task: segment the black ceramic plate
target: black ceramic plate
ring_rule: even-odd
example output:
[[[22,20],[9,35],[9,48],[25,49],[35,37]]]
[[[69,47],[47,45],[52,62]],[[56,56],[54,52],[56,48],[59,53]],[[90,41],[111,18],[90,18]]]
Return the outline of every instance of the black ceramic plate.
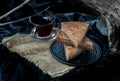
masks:
[[[56,42],[58,41],[53,42],[50,48],[51,53],[54,58],[60,62],[68,65],[75,66],[83,66],[91,64],[99,60],[102,55],[101,45],[102,45],[100,41],[95,39],[91,37],[89,37],[92,42],[93,42],[93,46],[94,48],[91,52],[87,51],[84,52],[75,58],[69,61],[66,61],[65,53],[64,49],[64,45],[60,43]]]

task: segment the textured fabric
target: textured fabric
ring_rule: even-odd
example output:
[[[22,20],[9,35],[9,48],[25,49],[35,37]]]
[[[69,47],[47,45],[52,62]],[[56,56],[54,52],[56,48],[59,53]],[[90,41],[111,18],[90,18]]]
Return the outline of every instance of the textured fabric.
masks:
[[[68,66],[59,62],[56,60],[51,56],[49,48],[51,44],[54,40],[45,41],[41,41],[37,39],[36,39],[32,36],[31,36],[28,34],[17,34],[9,38],[4,39],[3,42],[11,52],[15,52],[19,54],[21,54],[19,55],[27,59],[28,61],[32,62],[41,69],[42,69],[43,72],[48,74],[52,76],[53,77],[59,76],[64,74],[74,68],[75,67],[69,66]]]

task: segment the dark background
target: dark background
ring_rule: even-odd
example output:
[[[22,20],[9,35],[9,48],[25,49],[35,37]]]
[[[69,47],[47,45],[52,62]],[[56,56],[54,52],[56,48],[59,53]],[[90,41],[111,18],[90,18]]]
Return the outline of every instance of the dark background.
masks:
[[[4,45],[0,45],[0,81],[119,81],[120,77],[120,56],[118,55],[116,56],[111,54],[108,44],[107,36],[101,33],[99,29],[97,29],[96,25],[97,21],[100,18],[99,13],[95,12],[97,14],[93,14],[89,8],[85,6],[81,3],[78,3],[79,0],[33,0],[26,5],[0,21],[0,23],[2,23],[14,20],[28,16],[32,15],[44,9],[49,6],[51,7],[47,10],[54,12],[56,18],[54,26],[60,28],[60,23],[63,21],[80,21],[89,22],[90,24],[90,28],[88,32],[89,35],[92,35],[97,39],[101,41],[103,45],[102,50],[103,55],[102,56],[98,61],[93,64],[83,67],[77,67],[73,70],[69,72],[62,76],[54,78],[51,78],[51,76],[42,72],[42,70],[37,67],[32,63],[28,62],[28,61],[17,54],[11,53],[10,52]],[[3,38],[11,36],[18,32],[21,33],[30,33],[31,30],[33,26],[28,22],[28,19],[13,24],[9,24],[4,26],[0,26],[0,40],[1,42]],[[4,1],[0,1],[0,15],[2,15],[4,14],[15,7],[23,2],[25,0],[2,0]]]

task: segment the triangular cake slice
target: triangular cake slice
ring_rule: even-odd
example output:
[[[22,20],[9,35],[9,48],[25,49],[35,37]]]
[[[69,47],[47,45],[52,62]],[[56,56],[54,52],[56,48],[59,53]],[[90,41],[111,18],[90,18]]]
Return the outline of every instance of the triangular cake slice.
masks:
[[[88,29],[89,24],[84,22],[79,22],[75,21],[73,22],[63,22],[61,23],[62,31],[64,31],[64,32],[68,37],[74,45],[75,47],[79,47],[80,42],[81,42],[85,35]]]
[[[56,41],[57,39],[57,42],[71,46],[75,47],[71,41],[63,31],[59,31],[61,32],[57,35]]]
[[[56,41],[57,39],[57,42],[68,45],[69,46],[75,47],[71,41],[63,31],[59,31],[61,32],[57,35]],[[79,45],[79,48],[83,48],[89,51],[91,51],[93,48],[93,44],[88,37],[85,36]]]
[[[69,61],[73,59],[84,51],[86,51],[82,48],[76,48],[71,46],[65,45],[64,44],[65,51],[66,61]]]

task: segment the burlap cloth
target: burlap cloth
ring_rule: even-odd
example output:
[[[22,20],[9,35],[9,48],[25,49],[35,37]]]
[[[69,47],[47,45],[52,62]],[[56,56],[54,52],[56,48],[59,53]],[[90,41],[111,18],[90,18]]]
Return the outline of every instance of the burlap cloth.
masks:
[[[52,76],[50,77],[55,77],[63,75],[69,71],[75,68],[76,67],[66,65],[59,62],[53,58],[50,52],[49,48],[51,44],[54,40],[45,41],[41,41],[36,39],[32,36],[28,34],[16,34],[10,37],[6,38],[5,37],[2,41],[2,43],[12,52],[16,52],[21,56],[28,60],[28,61],[32,62],[42,70],[43,72],[48,74]]]

